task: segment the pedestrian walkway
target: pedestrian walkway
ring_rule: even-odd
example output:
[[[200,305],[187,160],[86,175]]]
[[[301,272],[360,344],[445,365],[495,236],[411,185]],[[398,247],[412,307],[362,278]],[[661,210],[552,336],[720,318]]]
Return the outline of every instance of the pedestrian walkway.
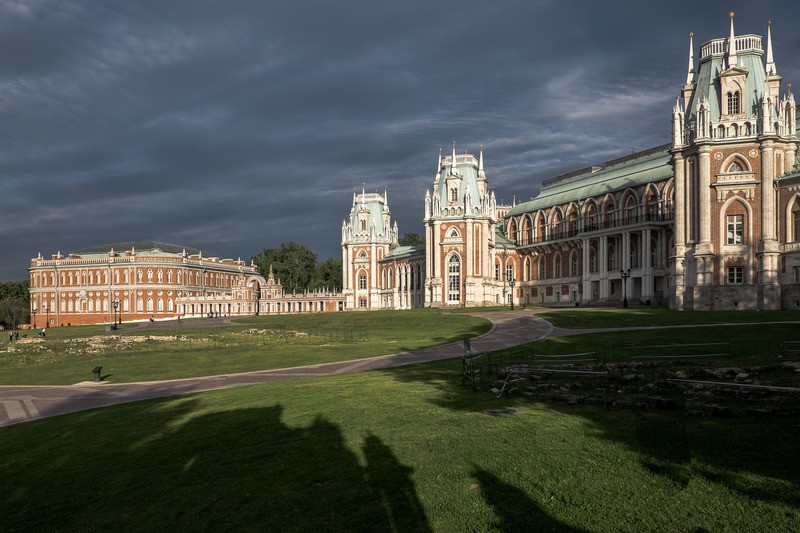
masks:
[[[0,427],[45,417],[146,399],[171,396],[246,385],[388,368],[459,357],[463,356],[463,343],[459,342],[429,348],[363,359],[274,370],[154,382],[133,383],[89,382],[71,386],[0,386]],[[553,326],[529,311],[474,313],[492,322],[490,332],[470,340],[473,352],[494,351],[545,338],[553,332]]]

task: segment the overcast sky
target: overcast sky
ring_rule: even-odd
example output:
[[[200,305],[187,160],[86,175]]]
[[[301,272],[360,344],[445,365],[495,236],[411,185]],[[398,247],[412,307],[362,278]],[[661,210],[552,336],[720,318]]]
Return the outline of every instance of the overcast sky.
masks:
[[[695,33],[695,57],[702,42],[729,34],[728,11],[736,11],[736,33],[766,35],[767,21],[773,21],[773,42],[778,73],[800,88],[800,1],[612,1],[528,0],[510,1],[318,0],[134,1],[0,0],[0,281],[26,279],[30,258],[112,242],[155,240],[201,248],[219,256],[248,259],[263,249],[293,240],[307,245],[323,259],[340,256],[341,222],[349,212],[354,188],[389,189],[389,205],[401,232],[420,232],[425,189],[431,187],[439,149],[477,152],[482,143],[487,177],[499,200],[527,200],[537,193],[541,180],[670,141],[671,109],[686,77],[689,31]]]

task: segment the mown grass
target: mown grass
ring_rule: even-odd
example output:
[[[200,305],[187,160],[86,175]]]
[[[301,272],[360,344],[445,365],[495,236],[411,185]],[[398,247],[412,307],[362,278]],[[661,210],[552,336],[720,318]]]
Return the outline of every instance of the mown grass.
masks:
[[[116,382],[149,381],[283,368],[383,355],[459,341],[465,337],[475,337],[489,330],[491,324],[486,320],[466,315],[455,315],[428,309],[409,312],[337,313],[251,317],[235,321],[234,325],[195,329],[189,320],[173,329],[138,329],[131,326],[115,332],[100,332],[97,326],[54,328],[58,334],[48,334],[47,338],[31,337],[12,343],[0,343],[0,384],[71,384],[92,379],[92,368],[102,366],[104,379]]]
[[[693,311],[677,312],[664,307],[634,307],[630,308],[569,308],[545,310],[536,314],[559,328],[590,328],[635,327],[706,324],[754,323],[800,321],[800,311]]]
[[[6,488],[0,497],[3,528],[10,531],[140,531],[145,530],[328,531],[795,531],[800,519],[800,469],[795,448],[800,432],[797,418],[761,419],[746,418],[704,419],[671,412],[611,411],[585,406],[555,406],[479,393],[461,386],[457,360],[389,370],[237,388],[170,399],[152,400],[0,428],[0,472]],[[487,416],[490,409],[507,411],[507,416]]]

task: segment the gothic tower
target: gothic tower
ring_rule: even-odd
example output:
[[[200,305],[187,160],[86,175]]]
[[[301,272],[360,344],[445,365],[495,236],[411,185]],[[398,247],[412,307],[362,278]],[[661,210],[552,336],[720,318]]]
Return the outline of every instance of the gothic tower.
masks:
[[[391,225],[391,218],[388,203],[388,193],[366,193],[362,190],[360,195],[354,194],[350,215],[342,223],[342,243],[343,292],[345,299],[345,309],[377,309],[382,308],[380,296],[380,280],[378,262],[389,254],[390,249],[397,246],[398,234],[397,224]]]
[[[495,303],[496,284],[492,275],[493,269],[496,225],[498,221],[494,194],[489,192],[483,165],[483,153],[482,146],[478,158],[468,153],[456,155],[454,141],[452,155],[443,159],[441,151],[432,190],[426,191],[424,216],[425,236],[425,286],[426,292],[425,305],[434,307],[449,306],[474,306]]]
[[[730,36],[709,41],[700,47],[699,64],[695,71],[692,38],[690,33],[689,69],[686,82],[673,110],[672,152],[675,175],[675,234],[671,307],[678,309],[780,309],[780,304],[778,214],[776,210],[776,179],[794,166],[797,146],[795,102],[790,90],[782,96],[780,92],[781,80],[772,54],[771,27],[767,28],[766,59],[760,35],[734,35],[734,15],[730,13]]]

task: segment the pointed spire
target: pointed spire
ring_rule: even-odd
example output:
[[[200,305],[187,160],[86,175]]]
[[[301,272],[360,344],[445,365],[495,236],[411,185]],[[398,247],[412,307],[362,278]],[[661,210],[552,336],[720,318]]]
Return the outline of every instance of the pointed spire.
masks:
[[[388,187],[389,186],[385,185],[384,196],[384,210],[388,210]]]
[[[689,48],[688,71],[686,85],[694,84],[694,76],[695,74],[694,69],[693,46],[693,34],[691,31],[689,34],[689,41],[690,39]]]
[[[442,149],[440,146],[439,150],[438,159],[437,170],[437,174],[439,174],[441,169],[442,163]]]
[[[456,170],[456,151],[455,145],[456,147],[456,142],[454,139],[452,142],[452,150],[451,171],[451,175],[455,175],[457,173]]]
[[[777,71],[776,66],[774,61],[771,34],[771,21],[768,22],[767,43],[766,72],[767,75],[776,75]]]
[[[483,145],[480,145],[479,160],[478,173],[478,177],[480,178],[484,178],[485,176],[484,166],[483,159]]]
[[[731,68],[737,65],[737,58],[735,46],[735,42],[734,21],[735,14],[732,10],[729,14],[730,20],[730,35],[728,45],[728,68]]]

